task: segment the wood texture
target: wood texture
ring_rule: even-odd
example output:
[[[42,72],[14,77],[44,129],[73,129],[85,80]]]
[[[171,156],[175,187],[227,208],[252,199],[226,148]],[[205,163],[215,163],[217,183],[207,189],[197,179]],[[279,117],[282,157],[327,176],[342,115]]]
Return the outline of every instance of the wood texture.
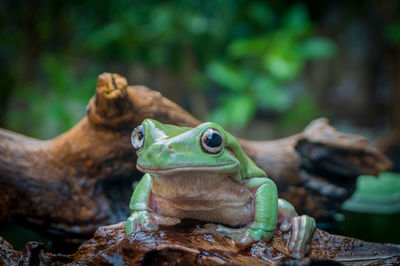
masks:
[[[279,264],[294,265],[341,265],[341,263],[349,265],[400,265],[400,245],[372,243],[337,235],[332,235],[317,229],[314,233],[310,247],[311,249],[307,257],[300,261],[288,255],[287,243],[291,233],[283,234],[278,230],[270,242],[260,241],[244,249],[236,245],[231,239],[214,234],[195,231],[198,226],[195,221],[188,221],[182,225],[175,227],[161,227],[158,232],[137,232],[128,236],[124,235],[124,223],[99,228],[91,239],[86,242],[72,255],[51,254],[46,252],[43,244],[35,242],[27,243],[23,251],[15,251],[10,244],[0,238],[0,263],[7,265],[61,265],[65,264],[80,265],[275,265]]]
[[[99,226],[118,223],[126,219],[129,213],[128,204],[133,189],[132,182],[136,181],[143,175],[136,170],[136,156],[130,144],[130,132],[146,118],[154,118],[161,122],[183,126],[195,126],[200,122],[174,103],[165,98],[159,93],[142,86],[128,86],[126,79],[116,74],[105,73],[99,76],[96,92],[88,104],[86,116],[69,131],[53,139],[44,141],[31,138],[0,128],[0,219],[11,217],[26,224],[38,227],[50,233],[63,234],[70,236],[86,237],[92,234]],[[390,168],[390,162],[377,150],[369,145],[362,137],[338,132],[323,119],[312,122],[302,133],[283,139],[270,141],[240,140],[244,149],[249,155],[277,184],[281,196],[294,204],[299,213],[309,214],[319,221],[329,221],[341,203],[349,197],[354,189],[356,177],[361,174],[376,174]]]

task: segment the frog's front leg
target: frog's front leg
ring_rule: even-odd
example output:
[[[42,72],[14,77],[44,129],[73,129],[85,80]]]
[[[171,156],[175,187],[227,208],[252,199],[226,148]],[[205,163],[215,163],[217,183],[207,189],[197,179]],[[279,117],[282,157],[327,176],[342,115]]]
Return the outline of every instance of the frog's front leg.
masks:
[[[276,186],[273,181],[268,178],[252,178],[244,181],[244,185],[252,191],[254,192],[254,221],[245,227],[236,229],[225,227],[221,225],[210,224],[206,224],[205,228],[209,230],[234,239],[238,243],[242,245],[247,245],[251,243],[262,239],[268,241],[273,235],[276,227],[278,208],[278,199]]]
[[[246,230],[239,236],[235,239],[238,243],[246,245],[262,239],[267,241],[272,238],[273,235],[276,228],[278,211],[278,195],[276,186],[274,182],[268,178],[252,178],[245,180],[245,186],[254,192],[255,189],[254,198],[254,220]]]
[[[294,208],[290,203],[283,199],[279,199],[278,204],[279,209],[278,214],[278,224],[280,224],[279,229],[284,232],[291,230],[291,236],[290,240],[288,244],[288,248],[291,253],[291,255],[299,259],[305,256],[308,252],[310,248],[310,243],[312,235],[316,226],[315,220],[311,217],[306,215],[298,216]]]
[[[132,195],[129,207],[131,211],[131,216],[127,219],[125,228],[126,234],[129,234],[136,231],[157,231],[160,224],[169,226],[174,225],[180,223],[180,219],[176,218],[161,216],[163,215],[158,214],[151,209],[149,205],[151,193],[152,182],[152,178],[149,174],[145,174],[140,181],[136,187]]]

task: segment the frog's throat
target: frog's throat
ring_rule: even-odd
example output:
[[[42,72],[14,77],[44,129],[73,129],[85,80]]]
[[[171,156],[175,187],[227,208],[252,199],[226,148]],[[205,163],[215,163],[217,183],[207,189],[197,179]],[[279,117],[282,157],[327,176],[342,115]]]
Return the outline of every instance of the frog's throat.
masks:
[[[237,162],[238,163],[209,166],[183,166],[167,168],[160,169],[148,168],[143,167],[138,164],[137,165],[137,169],[140,171],[147,173],[152,173],[162,175],[168,175],[176,173],[187,172],[196,172],[194,171],[203,172],[211,172],[226,173],[228,174],[233,173],[237,174],[239,170],[239,163]]]

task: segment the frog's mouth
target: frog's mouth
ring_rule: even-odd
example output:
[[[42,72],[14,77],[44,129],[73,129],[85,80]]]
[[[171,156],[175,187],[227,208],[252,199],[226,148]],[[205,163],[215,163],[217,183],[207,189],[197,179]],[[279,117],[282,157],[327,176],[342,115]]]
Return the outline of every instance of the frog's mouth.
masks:
[[[231,164],[227,164],[212,166],[182,166],[167,168],[157,169],[151,168],[147,168],[143,167],[138,164],[137,165],[137,169],[145,173],[152,173],[162,175],[168,175],[176,173],[187,172],[209,172],[228,173],[232,173],[237,172],[239,167],[239,163],[235,163]]]

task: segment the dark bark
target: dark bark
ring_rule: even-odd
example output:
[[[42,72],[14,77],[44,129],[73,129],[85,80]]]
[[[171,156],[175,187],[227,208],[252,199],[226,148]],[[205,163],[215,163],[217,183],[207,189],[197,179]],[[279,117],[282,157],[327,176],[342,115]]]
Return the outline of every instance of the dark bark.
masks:
[[[125,220],[129,212],[128,205],[132,190],[132,183],[143,175],[136,170],[136,155],[130,143],[130,132],[146,118],[154,118],[161,122],[183,126],[194,126],[201,123],[181,108],[158,93],[141,86],[128,86],[124,78],[115,74],[106,73],[99,76],[96,93],[89,103],[86,116],[71,130],[51,140],[43,141],[26,137],[0,128],[0,220],[10,216],[32,225],[38,225],[46,231],[78,236],[91,235],[99,225],[113,224]],[[330,219],[341,203],[349,197],[353,191],[357,176],[361,174],[376,174],[389,168],[391,163],[377,150],[372,147],[360,136],[342,133],[329,126],[326,120],[321,119],[313,122],[301,133],[284,139],[271,141],[258,141],[240,140],[244,149],[255,162],[277,183],[281,196],[294,204],[299,213],[311,215],[320,221]]]
[[[334,265],[342,263],[353,265],[357,264],[364,265],[396,265],[400,263],[400,245],[382,244],[366,242],[352,238],[329,234],[321,230],[316,229],[310,244],[311,249],[307,257],[300,261],[290,256],[286,246],[291,233],[282,234],[278,229],[270,242],[260,241],[247,248],[242,248],[236,245],[231,239],[214,234],[201,232],[196,232],[197,224],[193,221],[188,221],[176,227],[162,227],[157,233],[137,232],[128,236],[124,235],[124,223],[99,228],[91,239],[86,242],[72,255],[66,255],[46,253],[43,244],[35,242],[27,243],[23,251],[16,251],[5,241],[0,238],[0,262],[7,265],[29,265],[42,263],[46,265],[59,265],[69,263],[75,265],[207,265],[275,265],[279,263],[286,263],[290,265],[314,265],[319,263],[325,265],[329,262]]]

